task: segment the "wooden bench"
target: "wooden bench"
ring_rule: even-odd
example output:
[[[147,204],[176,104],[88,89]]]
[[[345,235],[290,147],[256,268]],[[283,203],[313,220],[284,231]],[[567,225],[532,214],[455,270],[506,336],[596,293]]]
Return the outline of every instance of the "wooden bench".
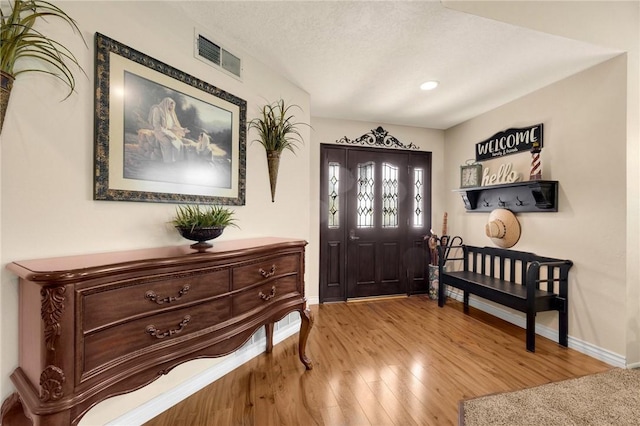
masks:
[[[446,285],[463,290],[464,313],[468,313],[469,293],[522,312],[526,313],[526,347],[528,351],[535,352],[535,319],[537,312],[552,311],[559,311],[559,344],[568,347],[568,274],[573,262],[569,260],[564,260],[538,256],[532,253],[489,247],[477,247],[464,245],[450,247],[438,246],[439,256],[439,274],[438,305],[443,308],[446,298]]]

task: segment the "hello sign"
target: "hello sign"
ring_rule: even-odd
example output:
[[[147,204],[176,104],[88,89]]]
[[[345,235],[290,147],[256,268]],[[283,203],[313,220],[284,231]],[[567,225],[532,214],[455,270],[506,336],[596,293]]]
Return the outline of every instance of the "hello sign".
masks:
[[[476,161],[481,161],[525,151],[530,151],[534,142],[538,142],[541,149],[543,145],[543,123],[524,128],[512,128],[497,133],[486,140],[476,144]]]

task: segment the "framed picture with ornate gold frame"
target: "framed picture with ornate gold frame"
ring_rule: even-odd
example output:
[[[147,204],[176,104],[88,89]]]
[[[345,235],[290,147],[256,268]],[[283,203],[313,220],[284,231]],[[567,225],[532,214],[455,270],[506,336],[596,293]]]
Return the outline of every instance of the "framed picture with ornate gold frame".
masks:
[[[246,173],[246,101],[107,37],[96,33],[95,122],[95,158],[94,199],[99,200],[244,205]]]

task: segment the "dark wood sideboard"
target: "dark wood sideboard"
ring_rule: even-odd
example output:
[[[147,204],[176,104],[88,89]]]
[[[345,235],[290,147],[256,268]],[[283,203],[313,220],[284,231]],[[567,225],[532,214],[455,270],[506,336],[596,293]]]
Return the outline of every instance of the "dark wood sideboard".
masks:
[[[299,311],[302,320],[299,338],[299,358],[308,370],[313,366],[305,352],[307,338],[313,322],[304,294],[304,256],[306,241],[280,238],[260,238],[218,242],[205,253],[196,253],[187,246],[183,246],[14,262],[6,267],[19,277],[20,307],[19,367],[10,376],[17,390],[2,404],[2,425],[75,425],[92,406],[112,396],[139,389],[184,362],[198,358],[223,356],[237,350],[262,326],[266,327],[267,351],[271,352],[274,323],[293,311]]]

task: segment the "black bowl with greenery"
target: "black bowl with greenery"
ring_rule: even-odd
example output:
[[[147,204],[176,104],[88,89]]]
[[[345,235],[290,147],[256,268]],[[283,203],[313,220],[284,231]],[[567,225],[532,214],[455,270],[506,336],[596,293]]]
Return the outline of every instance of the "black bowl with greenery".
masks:
[[[236,227],[234,216],[234,211],[224,207],[211,205],[206,206],[194,205],[188,205],[184,206],[178,206],[172,223],[183,238],[198,242],[189,246],[199,252],[203,252],[214,246],[206,241],[219,237],[227,226],[232,226]]]

